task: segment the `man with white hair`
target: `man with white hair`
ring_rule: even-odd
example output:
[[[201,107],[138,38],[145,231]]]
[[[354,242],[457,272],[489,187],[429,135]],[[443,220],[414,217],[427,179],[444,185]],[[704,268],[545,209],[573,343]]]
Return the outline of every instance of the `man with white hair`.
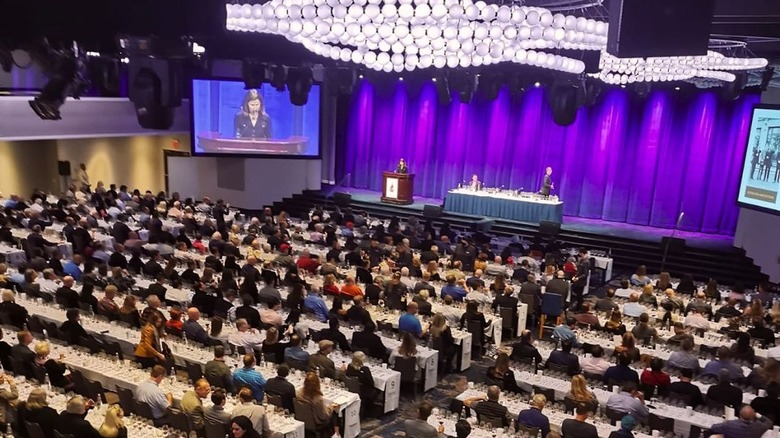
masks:
[[[188,320],[183,325],[182,330],[188,339],[204,344],[208,344],[209,338],[204,328],[199,324],[200,312],[196,307],[191,307],[187,310]]]
[[[470,290],[465,297],[465,301],[470,302],[475,302],[479,304],[492,304],[492,299],[484,292],[484,288],[480,287]]]
[[[503,259],[499,256],[495,256],[492,262],[488,263],[485,269],[485,274],[493,276],[503,275],[510,276],[508,270],[507,266],[503,265]]]
[[[410,271],[408,267],[405,266],[401,268],[400,272],[401,276],[400,280],[406,287],[410,289],[414,287],[415,284],[413,279],[410,276]]]
[[[482,280],[483,272],[481,269],[476,269],[473,276],[469,277],[466,281],[467,286],[472,289],[477,289],[482,288],[486,285],[483,279]]]
[[[67,402],[65,410],[61,413],[57,423],[57,430],[62,433],[83,438],[100,438],[101,436],[93,426],[88,421],[84,419],[86,411],[94,406],[94,402],[85,400],[82,396],[78,395],[73,397]]]
[[[239,347],[243,347],[249,350],[261,345],[265,336],[261,336],[258,330],[251,328],[246,319],[240,318],[236,320],[236,332],[232,333],[228,338],[228,342],[232,345]]]
[[[429,251],[422,251],[420,258],[421,264],[426,265],[431,261],[435,261],[438,262],[440,257],[439,250],[438,246],[432,245]]]

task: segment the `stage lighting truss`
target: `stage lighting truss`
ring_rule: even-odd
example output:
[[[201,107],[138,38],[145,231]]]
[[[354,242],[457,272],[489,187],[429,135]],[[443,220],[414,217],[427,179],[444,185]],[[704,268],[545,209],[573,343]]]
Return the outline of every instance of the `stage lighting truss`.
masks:
[[[228,4],[226,28],[232,31],[267,33],[281,35],[319,55],[343,62],[350,62],[388,73],[430,68],[465,68],[509,62],[581,75],[586,68],[582,60],[556,53],[559,49],[601,51],[601,72],[592,75],[610,84],[626,84],[635,82],[684,80],[696,77],[726,81],[735,80],[729,70],[751,70],[765,67],[767,60],[758,58],[731,58],[714,51],[703,57],[680,57],[619,59],[606,53],[608,26],[606,22],[580,16],[568,15],[542,7],[507,4],[500,5],[470,0],[272,0],[262,4]]]

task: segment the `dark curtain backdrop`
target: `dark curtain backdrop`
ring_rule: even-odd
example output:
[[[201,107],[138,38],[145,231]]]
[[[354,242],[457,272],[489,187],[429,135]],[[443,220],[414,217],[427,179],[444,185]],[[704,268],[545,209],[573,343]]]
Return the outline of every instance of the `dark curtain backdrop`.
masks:
[[[399,158],[404,157],[409,163],[410,172],[416,174],[414,195],[443,199],[449,190],[475,173],[489,186],[538,191],[546,165],[553,168],[554,193],[563,200],[565,215],[661,227],[673,227],[680,212],[686,212],[680,229],[733,235],[738,215],[735,201],[752,106],[760,101],[757,94],[746,95],[733,102],[724,102],[715,92],[704,92],[690,98],[673,91],[656,91],[642,101],[623,89],[611,89],[595,107],[580,109],[575,123],[567,128],[554,123],[543,88],[534,88],[515,98],[504,87],[495,101],[484,101],[477,97],[471,104],[452,103],[446,106],[439,105],[433,83],[413,91],[400,81],[392,91],[381,93],[368,81],[362,81],[352,98],[346,124],[346,142],[340,149],[340,173],[353,187],[381,191],[381,172],[394,169]]]

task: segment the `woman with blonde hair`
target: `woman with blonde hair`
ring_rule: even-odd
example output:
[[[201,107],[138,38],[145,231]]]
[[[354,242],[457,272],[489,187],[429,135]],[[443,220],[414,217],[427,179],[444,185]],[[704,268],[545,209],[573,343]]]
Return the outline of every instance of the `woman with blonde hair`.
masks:
[[[571,387],[565,397],[567,399],[571,401],[576,405],[582,404],[587,406],[590,412],[594,412],[598,409],[599,403],[594,393],[588,388],[586,380],[580,373],[571,378]]]
[[[311,405],[311,411],[314,417],[315,427],[318,430],[327,430],[327,436],[339,434],[338,425],[338,416],[339,404],[334,404],[326,405],[320,385],[320,380],[317,373],[309,371],[306,375],[302,387],[296,391],[296,399],[303,403]]]
[[[136,297],[130,294],[127,294],[122,305],[119,310],[119,320],[123,322],[128,324],[134,328],[141,328],[141,321],[140,314],[136,306]]]
[[[609,320],[605,323],[604,328],[608,331],[615,334],[622,335],[626,332],[626,326],[622,322],[622,313],[617,309],[612,311]]]
[[[451,329],[448,324],[445,316],[439,312],[434,315],[428,330],[430,337],[430,342],[429,346],[439,351],[440,370],[445,373],[449,373],[452,366],[452,361],[456,352],[454,348],[454,340]]]
[[[43,430],[45,437],[52,437],[54,429],[58,422],[59,418],[58,412],[48,406],[47,393],[43,388],[35,388],[30,393],[26,402],[19,404],[17,412],[17,432],[24,437],[30,436],[25,427],[26,422],[33,423],[37,423]]]
[[[379,390],[375,386],[373,377],[369,368],[365,364],[366,355],[360,351],[355,351],[352,356],[352,360],[345,372],[345,376],[353,378],[357,378],[360,386],[359,392],[361,400],[361,417],[370,412],[369,408],[373,406],[374,402],[379,394]]]
[[[74,386],[69,377],[65,375],[67,368],[63,362],[64,356],[62,353],[57,360],[49,358],[50,350],[50,344],[44,341],[36,344],[34,349],[36,354],[35,365],[45,368],[46,371],[52,385],[56,387],[63,388],[67,390],[72,390]]]
[[[124,424],[123,419],[124,414],[121,408],[118,404],[113,404],[108,409],[105,416],[104,421],[98,432],[102,438],[127,438],[127,429]]]
[[[439,273],[439,266],[436,260],[432,260],[427,263],[426,267],[426,271],[430,274],[430,281],[442,281],[441,275]]]
[[[394,366],[396,357],[413,357],[417,356],[416,342],[412,334],[408,332],[404,332],[401,339],[401,343],[398,348],[392,351],[388,361],[391,366]]]
[[[639,297],[638,303],[646,305],[651,305],[654,307],[658,307],[658,302],[654,294],[654,288],[652,284],[647,284],[643,286],[642,293]]]

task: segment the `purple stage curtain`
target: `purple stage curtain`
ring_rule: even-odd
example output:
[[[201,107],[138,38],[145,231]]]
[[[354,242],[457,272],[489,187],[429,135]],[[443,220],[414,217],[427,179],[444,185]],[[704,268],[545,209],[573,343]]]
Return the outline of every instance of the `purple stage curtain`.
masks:
[[[675,91],[655,91],[642,101],[624,89],[610,89],[597,106],[581,109],[573,126],[562,127],[555,124],[543,88],[534,88],[515,98],[504,87],[495,101],[484,101],[478,97],[470,104],[462,104],[455,99],[449,106],[439,105],[433,84],[429,82],[414,92],[400,81],[392,91],[380,94],[370,82],[363,80],[356,91],[349,106],[344,146],[340,148],[340,175],[350,174],[349,186],[380,191],[382,171],[394,169],[400,157],[406,158],[411,173],[415,173],[415,195],[443,198],[449,190],[476,173],[487,186],[538,191],[546,165],[553,168],[554,191],[564,202],[564,215],[660,227],[673,227],[680,213],[686,212],[680,229],[733,236],[738,214],[735,201],[752,108],[759,100],[758,94],[746,95],[733,102],[724,102],[715,92],[702,92],[691,98]]]

